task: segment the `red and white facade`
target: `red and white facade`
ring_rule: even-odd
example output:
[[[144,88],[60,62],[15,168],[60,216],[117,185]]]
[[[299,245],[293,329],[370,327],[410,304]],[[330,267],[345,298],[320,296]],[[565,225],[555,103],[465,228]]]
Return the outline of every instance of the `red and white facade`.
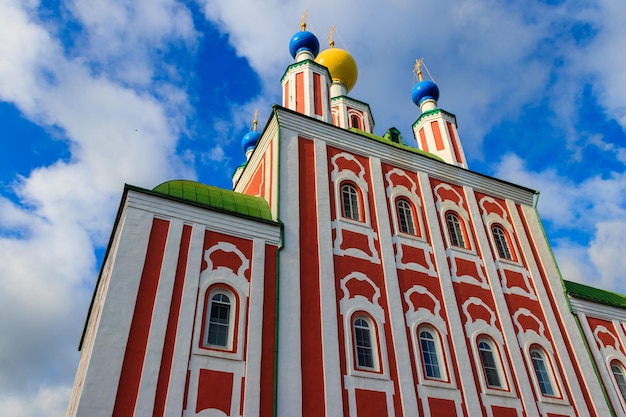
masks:
[[[368,105],[345,96],[331,97],[331,82],[326,68],[306,59],[290,66],[283,77],[283,107],[277,106],[237,182],[234,191],[265,198],[275,222],[257,221],[131,188],[127,189],[89,317],[69,416],[344,416],[409,416],[562,417],[623,415],[624,398],[616,391],[605,400],[607,374],[598,379],[563,290],[561,280],[534,205],[534,191],[468,170],[453,115],[433,108],[413,126],[421,151],[373,138],[373,120]],[[206,341],[210,301],[218,294],[226,294],[231,303],[227,346],[212,348]],[[610,334],[603,348],[625,360],[623,330],[590,320],[586,333]]]

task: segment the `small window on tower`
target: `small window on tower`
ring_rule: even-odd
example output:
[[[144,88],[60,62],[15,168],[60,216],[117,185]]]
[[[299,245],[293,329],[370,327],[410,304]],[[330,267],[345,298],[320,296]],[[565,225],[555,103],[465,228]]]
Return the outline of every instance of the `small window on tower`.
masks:
[[[499,257],[503,259],[512,260],[513,258],[510,250],[506,233],[500,226],[493,226],[492,229],[494,240]]]
[[[341,186],[342,206],[342,213],[343,217],[350,219],[359,221],[361,220],[360,209],[360,195],[356,187],[349,183],[345,183]]]
[[[415,235],[416,233],[412,206],[405,198],[399,198],[396,203],[397,207],[398,223],[399,232]]]
[[[361,129],[360,120],[358,116],[354,115],[352,115],[351,118],[351,127],[358,129]]]
[[[464,236],[462,223],[457,215],[453,213],[449,213],[445,215],[448,228],[450,240],[451,245],[464,248],[466,247]]]

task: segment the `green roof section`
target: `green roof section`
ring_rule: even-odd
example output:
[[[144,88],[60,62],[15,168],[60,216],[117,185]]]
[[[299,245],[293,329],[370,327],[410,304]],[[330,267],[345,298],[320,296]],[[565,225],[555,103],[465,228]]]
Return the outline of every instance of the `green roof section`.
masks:
[[[565,289],[568,294],[573,297],[614,307],[624,309],[626,309],[626,296],[621,294],[588,286],[583,284],[564,280]]]
[[[153,189],[154,192],[210,208],[259,219],[273,221],[269,205],[265,199],[261,197],[252,196],[188,180],[174,180],[162,183]]]
[[[412,126],[414,127],[418,124],[419,124],[421,120],[429,116],[437,114],[443,114],[449,117],[454,120],[455,125],[457,125],[456,118],[457,117],[453,114],[439,108],[436,108],[422,113],[418,119],[414,122]]]
[[[438,160],[443,162],[443,159],[438,156],[407,145],[402,144],[394,142],[390,139],[373,134],[360,130],[356,128],[348,128],[349,131],[385,144],[417,154],[425,156],[432,159]]]

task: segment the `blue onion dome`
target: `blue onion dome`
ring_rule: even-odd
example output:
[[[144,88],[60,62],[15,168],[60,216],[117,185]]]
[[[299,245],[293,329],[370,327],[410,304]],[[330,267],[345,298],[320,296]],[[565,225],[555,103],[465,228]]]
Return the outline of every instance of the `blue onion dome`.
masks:
[[[259,132],[255,131],[250,131],[242,138],[242,142],[241,142],[244,152],[246,152],[251,149],[255,148],[256,145],[261,135]]]
[[[427,80],[423,80],[414,85],[412,92],[412,101],[419,107],[424,100],[431,99],[437,101],[439,97],[439,90],[437,86],[433,81]]]
[[[416,60],[416,63],[414,69],[418,79],[418,83],[413,86],[412,93],[412,100],[416,105],[421,107],[421,104],[426,100],[432,100],[437,101],[439,97],[439,90],[437,86],[434,81],[428,80],[424,80],[421,68],[425,64],[423,63],[424,59],[422,58]]]
[[[316,36],[312,33],[308,31],[300,31],[293,35],[289,43],[289,49],[291,56],[295,59],[298,53],[304,50],[309,51],[313,56],[315,58],[319,52],[319,42]]]
[[[305,19],[307,12],[305,11],[302,18],[300,26],[302,30],[293,35],[289,43],[289,49],[291,56],[295,59],[298,53],[304,50],[308,51],[312,54],[314,59],[318,55],[319,51],[319,42],[316,36],[312,33],[306,30],[306,26]]]

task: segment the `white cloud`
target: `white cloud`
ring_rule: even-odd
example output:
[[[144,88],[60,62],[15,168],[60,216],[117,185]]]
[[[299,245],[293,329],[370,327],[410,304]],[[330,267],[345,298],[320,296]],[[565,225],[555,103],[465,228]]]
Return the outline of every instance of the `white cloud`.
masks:
[[[41,416],[52,417],[63,417],[67,408],[67,400],[71,391],[71,386],[67,385],[48,388],[44,388],[38,391],[32,396],[24,396],[4,397],[0,396],[0,409],[2,409],[3,416],[8,417],[37,417]]]
[[[73,50],[67,51],[56,37],[59,22],[38,20],[39,4],[8,0],[0,2],[0,100],[12,102],[27,119],[59,132],[68,145],[71,157],[46,166],[35,167],[27,177],[16,178],[12,186],[13,201],[0,197],[0,334],[11,336],[0,338],[0,403],[4,416],[63,415],[69,399],[69,390],[77,364],[77,348],[96,276],[95,249],[105,246],[124,182],[150,188],[164,179],[195,176],[175,154],[177,141],[186,119],[184,113],[189,107],[184,90],[170,83],[158,72],[169,71],[169,78],[176,80],[176,69],[156,61],[172,42],[193,48],[196,40],[190,13],[182,4],[171,1],[107,2],[73,2],[69,8],[84,26]]]
[[[626,259],[623,254],[626,246],[626,172],[614,173],[606,178],[595,176],[578,183],[559,175],[552,168],[538,173],[528,170],[523,161],[515,155],[507,155],[498,166],[495,176],[528,186],[541,191],[538,207],[540,215],[552,232],[570,233],[574,236],[586,235],[586,241],[579,242],[563,237],[553,238],[554,250],[564,278],[603,288],[616,290],[626,294],[626,287],[623,282],[623,272],[626,268]]]

